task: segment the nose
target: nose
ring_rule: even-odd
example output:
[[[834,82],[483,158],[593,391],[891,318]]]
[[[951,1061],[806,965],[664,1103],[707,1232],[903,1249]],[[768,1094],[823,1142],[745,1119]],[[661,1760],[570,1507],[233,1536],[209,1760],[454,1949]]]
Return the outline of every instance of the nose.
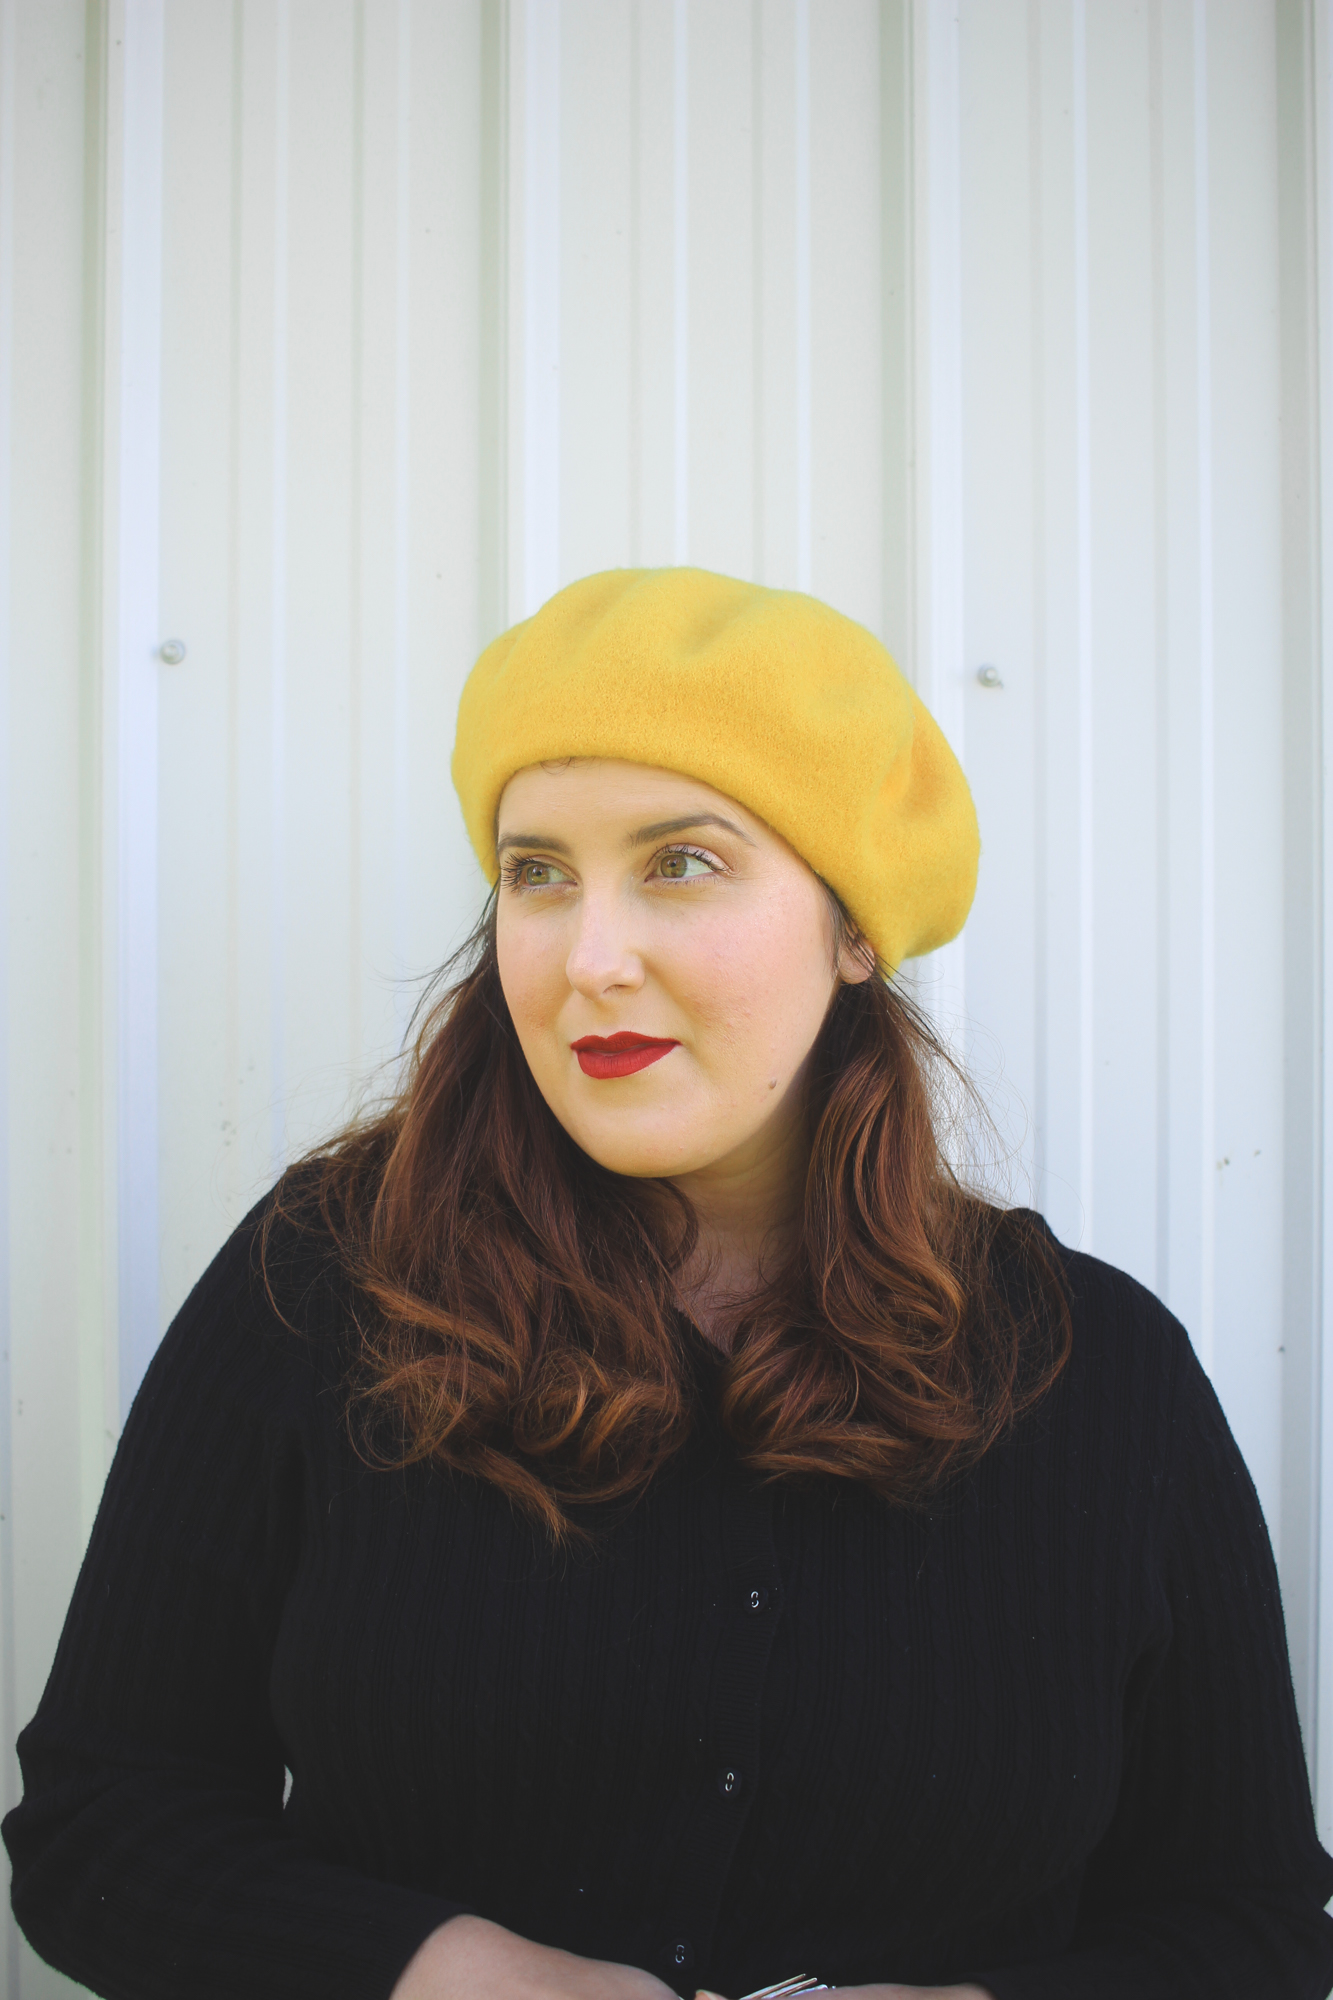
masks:
[[[570,985],[583,996],[596,1000],[608,994],[635,990],[644,984],[644,970],[641,958],[631,943],[627,929],[627,914],[614,896],[598,896],[586,890],[579,900],[577,926],[565,967]]]

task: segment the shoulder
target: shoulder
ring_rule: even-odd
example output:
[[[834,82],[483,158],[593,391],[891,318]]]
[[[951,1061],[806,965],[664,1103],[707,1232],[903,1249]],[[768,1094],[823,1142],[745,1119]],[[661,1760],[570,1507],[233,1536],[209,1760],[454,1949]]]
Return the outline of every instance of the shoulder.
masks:
[[[1043,1217],[1029,1209],[1008,1210],[999,1242],[1016,1239],[1020,1245],[1039,1244],[1063,1276],[1073,1327],[1073,1359],[1118,1371],[1144,1368],[1170,1381],[1192,1349],[1186,1329],[1156,1294],[1125,1270],[1059,1241]]]
[[[1233,1602],[1278,1604],[1280,1591],[1262,1507],[1250,1472],[1216,1392],[1184,1325],[1150,1289],[1126,1272],[1090,1254],[1070,1249],[1051,1237],[1068,1275],[1073,1329],[1068,1369],[1053,1391],[1054,1431],[1061,1432],[1081,1483],[1107,1522],[1147,1530],[1143,1546],[1158,1549],[1177,1575],[1183,1592],[1221,1586]]]
[[[272,1406],[286,1395],[296,1375],[328,1376],[344,1367],[342,1332],[354,1317],[344,1260],[332,1229],[321,1215],[308,1174],[299,1169],[287,1175],[252,1207],[219,1249],[174,1316],[149,1367],[135,1403],[140,1418],[162,1403],[204,1399],[235,1407],[239,1402]]]
[[[1013,1211],[1013,1231],[1020,1242],[1038,1240],[1063,1277],[1069,1312],[1068,1357],[1048,1394],[1031,1414],[1044,1432],[1061,1431],[1074,1449],[1106,1470],[1114,1460],[1128,1476],[1131,1465],[1140,1469],[1148,1486],[1156,1491],[1168,1479],[1182,1422],[1189,1411],[1215,1401],[1185,1328],[1159,1297],[1131,1274],[1091,1254],[1062,1244],[1042,1218],[1031,1211]]]

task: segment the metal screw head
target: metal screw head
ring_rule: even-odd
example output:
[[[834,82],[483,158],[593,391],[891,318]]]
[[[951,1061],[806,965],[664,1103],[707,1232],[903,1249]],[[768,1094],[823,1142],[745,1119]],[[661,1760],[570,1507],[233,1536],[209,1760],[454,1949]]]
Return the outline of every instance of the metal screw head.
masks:
[[[1003,683],[999,670],[994,665],[986,664],[978,668],[976,678],[981,686],[992,689],[1002,687]]]
[[[178,665],[186,658],[186,647],[184,642],[178,639],[173,638],[163,641],[158,650],[160,659],[168,665]]]

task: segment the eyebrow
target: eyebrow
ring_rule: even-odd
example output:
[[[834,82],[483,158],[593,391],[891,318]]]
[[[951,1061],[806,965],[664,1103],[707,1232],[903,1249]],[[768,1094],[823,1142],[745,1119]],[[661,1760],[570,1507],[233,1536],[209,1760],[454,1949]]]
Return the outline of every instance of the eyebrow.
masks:
[[[505,848],[546,848],[547,854],[568,854],[568,849],[561,840],[556,840],[553,834],[501,834],[494,846],[494,852],[501,855]]]
[[[659,837],[703,826],[717,826],[729,831],[751,846],[757,845],[740,826],[719,814],[704,811],[653,823],[638,829],[627,837],[623,845],[627,851],[642,846]],[[496,844],[497,855],[509,847],[537,847],[568,856],[570,852],[568,845],[557,838],[542,833],[508,833],[500,836]]]
[[[693,826],[723,826],[739,840],[745,840],[748,849],[756,845],[746,831],[733,820],[726,820],[720,812],[684,812],[678,820],[654,820],[651,826],[642,826],[623,843],[626,848],[642,848],[651,840],[660,840],[663,834],[685,834]]]

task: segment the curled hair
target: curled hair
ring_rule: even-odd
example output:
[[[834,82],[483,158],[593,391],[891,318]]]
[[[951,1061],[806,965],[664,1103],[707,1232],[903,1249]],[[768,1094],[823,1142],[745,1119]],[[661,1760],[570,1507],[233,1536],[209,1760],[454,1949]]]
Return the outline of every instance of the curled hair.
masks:
[[[360,1360],[348,1407],[361,1451],[378,1464],[436,1463],[489,1481],[560,1540],[580,1531],[570,1508],[638,1494],[689,1437],[698,1393],[673,1284],[698,1237],[690,1201],[667,1180],[640,1181],[606,1170],[576,1146],[545,1103],[523,1056],[499,983],[493,902],[451,969],[462,972],[424,1012],[400,1094],[382,1111],[353,1125],[288,1177],[265,1221],[265,1256],[277,1218],[321,1222],[359,1296]],[[953,1472],[977,1460],[1051,1383],[1066,1360],[1072,1331],[1059,1253],[1035,1216],[997,1206],[969,1189],[946,1161],[939,1130],[940,1083],[968,1087],[923,1015],[880,973],[839,988],[814,1049],[809,1080],[810,1153],[799,1216],[781,1261],[737,1312],[733,1345],[721,1368],[720,1414],[746,1465],[771,1478],[818,1475],[858,1482],[899,1503],[923,1504]],[[845,911],[835,910],[835,942],[849,938]]]

